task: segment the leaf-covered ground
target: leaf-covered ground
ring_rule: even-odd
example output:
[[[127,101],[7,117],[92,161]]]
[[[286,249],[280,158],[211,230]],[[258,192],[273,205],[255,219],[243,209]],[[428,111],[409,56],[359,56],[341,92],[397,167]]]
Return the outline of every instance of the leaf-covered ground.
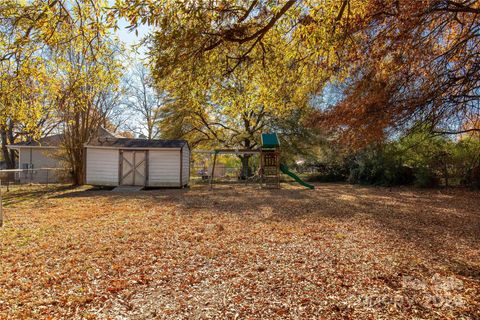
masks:
[[[104,191],[89,191],[82,189],[30,189],[10,191],[6,199],[6,227],[1,230],[0,275],[0,318],[148,318],[196,319],[213,318],[247,319],[266,318],[385,318],[462,318],[469,319],[480,318],[480,198],[478,192],[372,188],[324,183],[312,191],[286,185],[280,190],[260,190],[250,186],[219,186],[212,192],[203,186],[182,190],[155,190],[126,195]]]

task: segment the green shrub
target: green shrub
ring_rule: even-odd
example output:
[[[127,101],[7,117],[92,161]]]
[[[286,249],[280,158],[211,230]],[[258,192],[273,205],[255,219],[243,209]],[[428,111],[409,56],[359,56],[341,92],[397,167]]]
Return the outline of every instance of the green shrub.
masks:
[[[416,169],[414,174],[415,178],[415,186],[423,188],[436,187],[439,185],[439,181],[438,177],[434,174],[430,168],[422,167],[420,167]]]
[[[349,173],[347,181],[354,184],[363,184],[382,185],[389,186],[413,183],[413,172],[412,168],[403,164],[397,150],[394,145],[381,145],[365,149],[355,155],[351,160],[349,166]]]
[[[318,174],[309,177],[309,181],[320,181],[327,182],[346,181],[353,184],[362,184],[392,186],[397,185],[414,185],[420,187],[454,186],[459,185],[468,186],[474,188],[480,188],[480,140],[478,136],[465,136],[456,141],[457,137],[435,136],[426,131],[413,133],[386,143],[372,145],[354,153],[344,153],[340,156],[338,152],[332,152],[333,148],[323,158]]]
[[[318,164],[317,168],[317,172],[306,177],[306,181],[311,182],[345,182],[347,178],[348,170],[344,164],[336,163],[332,163],[328,164]]]

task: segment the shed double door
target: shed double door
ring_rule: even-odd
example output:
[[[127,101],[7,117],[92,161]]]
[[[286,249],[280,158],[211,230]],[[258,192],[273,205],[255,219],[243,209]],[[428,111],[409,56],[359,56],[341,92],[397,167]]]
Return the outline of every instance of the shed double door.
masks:
[[[145,186],[147,183],[147,169],[148,171],[147,159],[148,159],[146,150],[133,150],[135,151],[127,150],[120,150],[120,170],[119,174],[120,185],[139,186]]]

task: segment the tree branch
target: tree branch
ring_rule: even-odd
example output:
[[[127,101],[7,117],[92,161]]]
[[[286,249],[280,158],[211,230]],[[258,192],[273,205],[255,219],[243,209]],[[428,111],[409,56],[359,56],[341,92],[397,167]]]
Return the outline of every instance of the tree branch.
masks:
[[[456,131],[433,131],[431,132],[435,134],[446,135],[454,135],[466,133],[473,132],[480,132],[480,128],[470,128],[472,129],[468,129]]]

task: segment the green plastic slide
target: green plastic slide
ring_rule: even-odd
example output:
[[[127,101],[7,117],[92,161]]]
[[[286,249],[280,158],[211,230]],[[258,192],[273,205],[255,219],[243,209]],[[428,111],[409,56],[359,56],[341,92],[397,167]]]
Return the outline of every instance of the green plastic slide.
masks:
[[[287,166],[284,164],[280,164],[280,168],[281,172],[293,178],[296,182],[305,187],[313,190],[314,188],[314,186],[309,184],[304,181],[299,177],[295,174],[293,172],[289,171],[288,166]]]

